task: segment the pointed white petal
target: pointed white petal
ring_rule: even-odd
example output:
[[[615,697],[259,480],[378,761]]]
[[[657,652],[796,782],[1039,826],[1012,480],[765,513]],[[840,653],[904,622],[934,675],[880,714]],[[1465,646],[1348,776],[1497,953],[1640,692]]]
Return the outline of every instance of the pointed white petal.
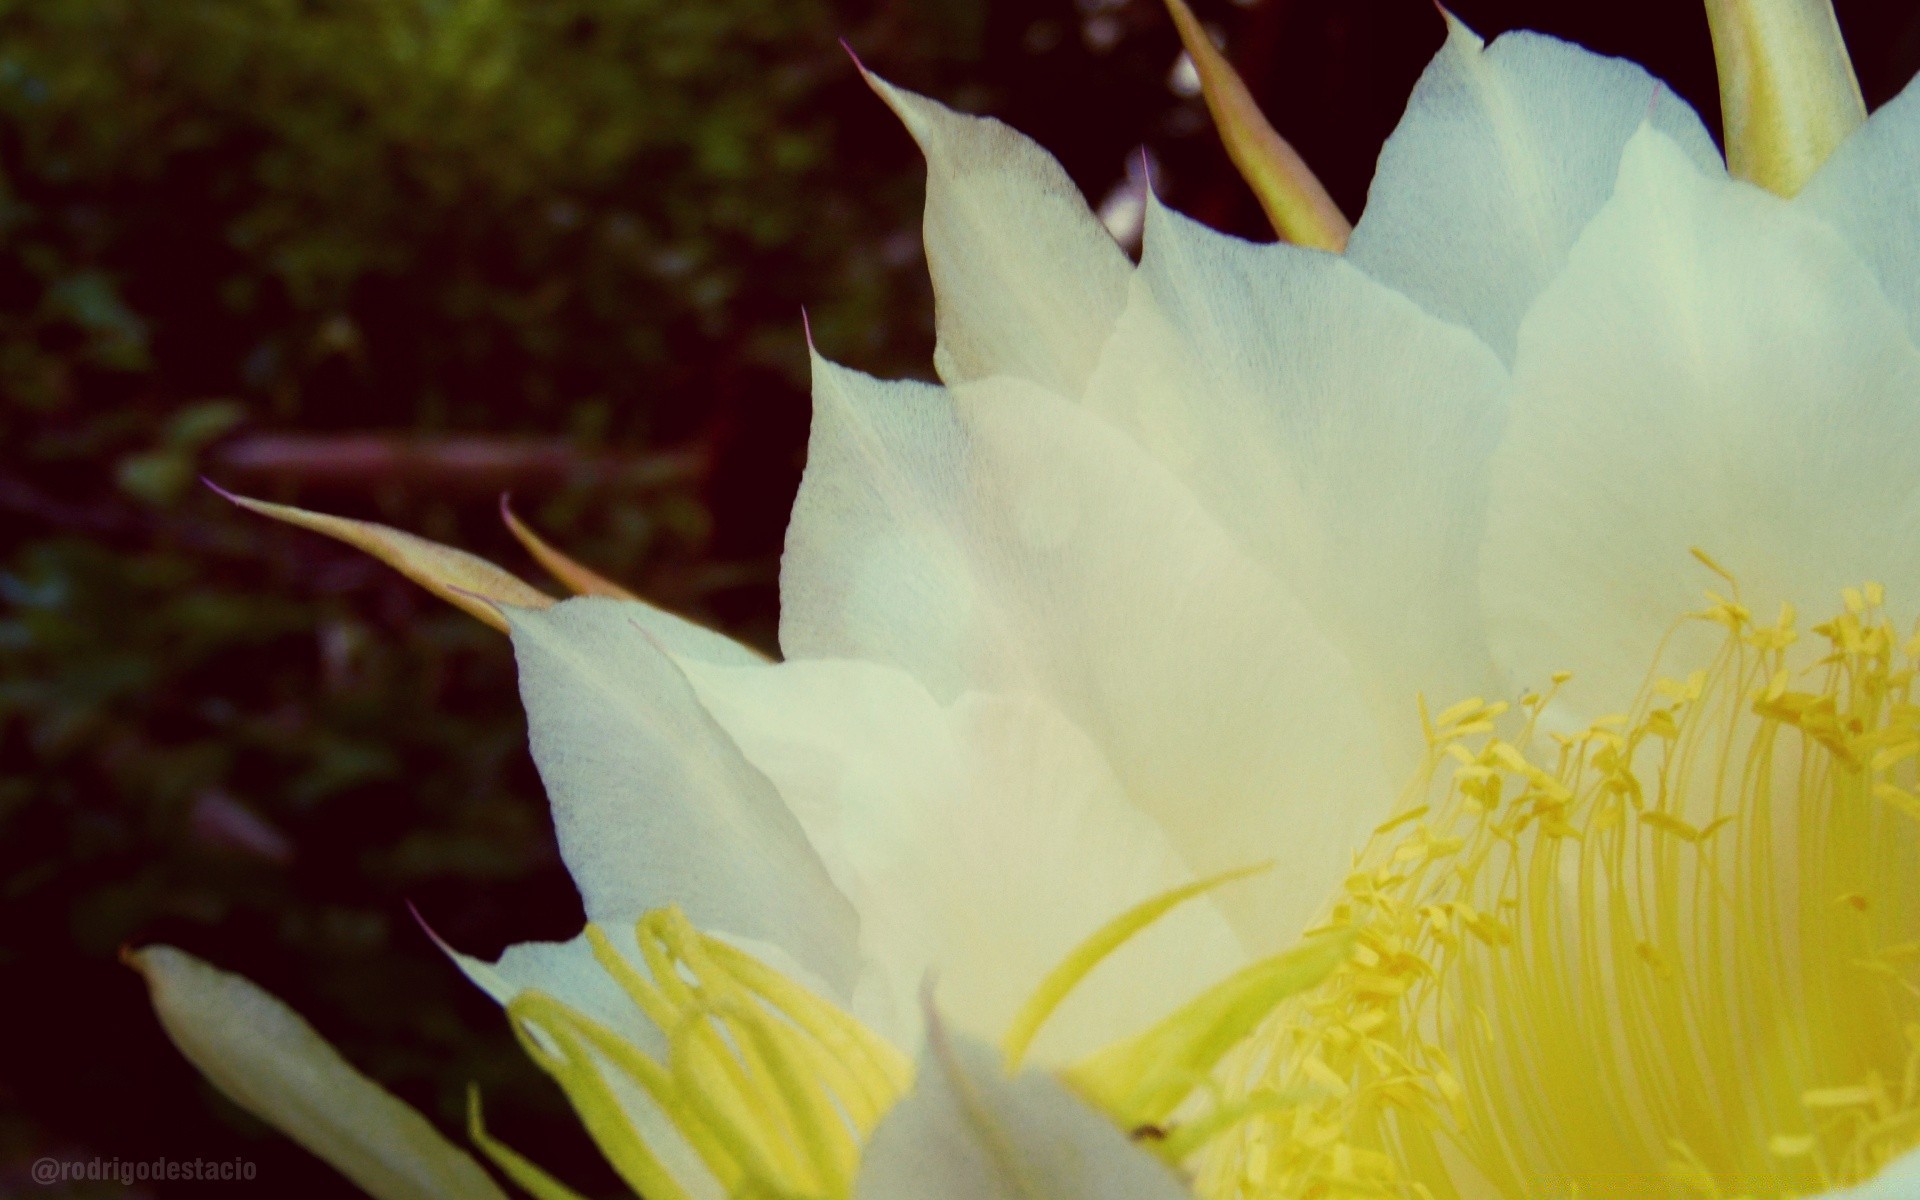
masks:
[[[1255,245],[1217,234],[1154,203],[1144,253],[1127,310],[1088,390],[1086,404],[1122,427],[1191,488],[1217,520],[1301,596],[1319,624],[1364,672],[1387,726],[1417,740],[1416,691],[1442,704],[1484,691],[1491,675],[1479,614],[1475,557],[1483,533],[1487,462],[1499,435],[1508,377],[1479,339],[1432,316],[1339,258],[1284,244]]]
[[[1081,388],[1123,303],[1131,266],[1060,165],[1038,145],[994,119],[968,116],[869,76],[877,92],[898,113],[929,162],[923,238],[937,302],[937,370],[949,384],[1000,374],[1025,378],[1071,396]]]
[[[619,920],[675,902],[702,928],[765,941],[784,948],[841,994],[855,973],[856,919],[777,793],[706,714],[667,651],[643,627],[631,604],[607,598],[581,596],[544,611],[508,610],[534,756],[552,803],[560,847],[592,919]]]
[[[1577,672],[1570,694],[1587,714],[1626,707],[1658,642],[1678,615],[1701,608],[1704,589],[1723,586],[1690,560],[1689,547],[1700,547],[1735,574],[1758,620],[1771,620],[1784,599],[1805,612],[1828,611],[1844,587],[1872,580],[1888,585],[1897,625],[1920,599],[1920,480],[1911,469],[1912,446],[1920,445],[1920,358],[1868,271],[1829,228],[1793,205],[1750,186],[1702,175],[1668,138],[1646,129],[1627,147],[1616,195],[1594,221],[1523,327],[1510,432],[1497,455],[1484,583],[1490,630],[1517,683],[1540,685],[1554,669]],[[1715,645],[1712,630],[1693,622],[1681,645]]]
[[[1296,601],[1226,535],[1184,487],[1120,432],[1062,398],[1013,380],[988,381],[956,390],[885,384],[820,362],[813,441],[783,564],[783,643],[790,657],[862,657],[901,666],[944,703],[970,690],[1038,693],[1084,731],[1112,766],[1130,800],[1158,820],[1192,871],[1201,876],[1279,856],[1290,868],[1221,897],[1244,935],[1260,947],[1289,941],[1332,892],[1350,852],[1391,803],[1375,726],[1348,662],[1323,639]]]
[[[1576,235],[1612,190],[1621,148],[1643,121],[1673,136],[1696,162],[1718,168],[1718,151],[1690,108],[1636,65],[1533,33],[1509,33],[1489,47],[1450,17],[1448,39],[1420,79],[1401,123],[1383,149],[1365,211],[1348,246],[1347,259],[1415,299],[1430,312],[1473,330],[1510,362],[1519,323],[1534,295],[1555,275]]]
[[[880,1123],[866,1151],[854,1200],[1190,1200],[1190,1194],[1164,1165],[1128,1140],[1113,1124],[1078,1100],[1050,1076],[1030,1071],[1009,1080],[1000,1072],[997,1057],[985,1046],[943,1034],[931,1038],[917,1070],[915,1089]]]
[[[1129,803],[1109,768],[1083,733],[1037,698],[971,693],[945,707],[898,668],[850,660],[809,660],[748,669],[688,668],[701,698],[753,763],[775,782],[821,850],[835,881],[858,909],[867,974],[855,992],[855,1013],[905,1046],[918,1044],[919,990],[929,977],[936,979],[942,1008],[965,1033],[997,1039],[1045,975],[1084,939],[1127,908],[1193,879],[1156,823]],[[1042,1060],[1064,1061],[1143,1028],[1245,962],[1239,943],[1210,900],[1203,897],[1164,917],[1096,970],[1050,1021],[1035,1052]]]
[[[1915,163],[1920,160],[1920,83],[1914,83],[1877,111],[1842,145],[1799,194],[1798,202],[1833,225],[1864,259],[1903,318],[1910,335],[1920,342],[1920,188],[1915,181]]]
[[[765,655],[748,645],[691,620],[642,600],[626,601],[635,623],[676,660],[688,660],[735,666],[758,664],[768,661]]]
[[[376,1200],[505,1200],[504,1194],[470,1156],[447,1140],[419,1112],[352,1067],[306,1021],[274,997],[241,977],[215,968],[170,946],[151,946],[130,956],[149,986],[156,1013],[176,1047],[226,1096],[328,1162]]]

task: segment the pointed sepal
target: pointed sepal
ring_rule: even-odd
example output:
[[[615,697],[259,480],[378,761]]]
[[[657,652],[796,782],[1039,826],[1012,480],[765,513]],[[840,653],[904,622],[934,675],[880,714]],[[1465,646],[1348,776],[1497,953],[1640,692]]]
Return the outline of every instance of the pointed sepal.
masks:
[[[1204,97],[1229,156],[1255,194],[1280,237],[1287,241],[1337,253],[1344,250],[1352,228],[1302,157],[1270,126],[1245,84],[1183,0],[1165,0],[1199,76]]]
[[[1830,0],[1708,0],[1706,5],[1718,67],[1729,171],[1735,176],[1784,196],[1794,196],[1830,155],[1867,118],[1864,103]]]
[[[381,524],[343,518],[237,495],[210,484],[221,496],[250,511],[334,538],[379,559],[429,591],[503,633],[508,631],[508,624],[496,606],[542,609],[552,606],[555,599],[481,557]]]
[[[631,601],[639,598],[633,593],[568,556],[549,543],[517,516],[512,509],[509,495],[502,493],[499,504],[501,517],[510,532],[537,562],[557,580],[576,594],[605,596]]]

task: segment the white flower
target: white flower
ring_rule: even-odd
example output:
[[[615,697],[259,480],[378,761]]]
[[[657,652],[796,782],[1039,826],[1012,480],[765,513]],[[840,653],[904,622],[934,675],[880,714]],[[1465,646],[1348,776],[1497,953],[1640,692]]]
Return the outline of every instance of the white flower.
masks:
[[[1920,157],[1920,94],[1911,91],[1866,121],[1823,4],[1711,4],[1733,116],[1734,179],[1693,112],[1635,66],[1528,33],[1486,46],[1456,22],[1384,151],[1363,219],[1348,232],[1281,158],[1249,172],[1282,227],[1330,249],[1236,242],[1152,203],[1138,267],[1122,255],[1054,161],[1015,132],[875,82],[928,155],[926,246],[937,294],[940,386],[878,381],[816,358],[813,440],[782,567],[781,662],[610,590],[554,604],[482,562],[381,529],[247,503],[362,544],[510,631],[560,844],[594,926],[579,938],[460,965],[502,1003],[627,1181],[650,1196],[1077,1197],[1468,1195],[1911,1195],[1920,1130],[1919,714],[1899,639],[1920,599]],[[221,1021],[274,1002],[171,951],[141,952],[168,1030],[215,1081],[382,1196],[488,1194],[424,1124],[396,1144],[384,1092],[355,1124],[347,1071],[299,1025],[276,1060]],[[1265,153],[1223,66],[1188,39],[1242,165]],[[538,1195],[566,1193],[478,1130],[493,1161]],[[1778,609],[1831,610],[1844,613],[1805,640]]]

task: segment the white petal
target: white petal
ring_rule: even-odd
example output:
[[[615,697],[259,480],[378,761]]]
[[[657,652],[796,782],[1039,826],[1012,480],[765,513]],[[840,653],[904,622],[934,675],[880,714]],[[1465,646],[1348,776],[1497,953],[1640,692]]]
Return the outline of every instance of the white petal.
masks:
[[[1375,727],[1350,666],[1313,627],[1298,603],[1221,531],[1185,488],[1112,427],[1059,397],[1013,380],[987,381],[948,393],[918,385],[887,385],[821,362],[817,368],[814,436],[783,563],[783,643],[790,657],[863,657],[904,667],[944,702],[970,691],[1037,693],[1084,730],[1115,770],[1130,800],[1158,820],[1191,869],[1201,876],[1278,856],[1288,869],[1222,897],[1245,937],[1259,947],[1289,941],[1332,892],[1350,852],[1391,803]]]
[[[1920,186],[1916,186],[1915,165],[1920,159],[1920,84],[1910,84],[1899,96],[1875,112],[1835,153],[1799,194],[1798,202],[1833,224],[1863,257],[1907,325],[1910,335],[1920,340]]]
[[[1474,336],[1429,315],[1338,257],[1284,244],[1255,245],[1214,233],[1155,203],[1131,300],[1087,393],[1086,403],[1122,427],[1191,487],[1213,515],[1302,596],[1318,622],[1367,676],[1386,725],[1417,742],[1416,691],[1442,704],[1485,691],[1492,678],[1479,617],[1476,556],[1483,533],[1487,462],[1499,433],[1508,378],[1499,361]]]
[[[629,602],[581,596],[544,611],[508,609],[533,753],[551,801],[562,852],[592,920],[617,920],[677,902],[700,927],[780,945],[842,995],[854,975],[857,921],[771,784],[745,760],[702,708],[669,654],[643,628]]]
[[[1867,270],[1828,227],[1787,202],[1747,185],[1701,175],[1668,138],[1646,129],[1627,147],[1616,196],[1593,222],[1523,328],[1510,433],[1497,455],[1485,579],[1489,626],[1518,683],[1541,684],[1553,669],[1572,669],[1582,712],[1622,710],[1631,701],[1661,636],[1679,615],[1702,608],[1705,588],[1724,587],[1689,559],[1689,547],[1701,547],[1736,575],[1759,620],[1770,621],[1784,599],[1806,613],[1829,611],[1843,587],[1877,579],[1906,612],[1920,599],[1920,497],[1911,457],[1920,437],[1920,358]],[[1680,640],[1698,649],[1717,644],[1712,630],[1694,622]]]
[[[915,1089],[880,1122],[866,1151],[854,1194],[856,1200],[1189,1200],[1190,1194],[1164,1165],[1126,1139],[1106,1118],[1086,1107],[1051,1077],[1032,1071],[1008,1080],[1000,1071],[996,1057],[985,1046],[942,1035],[931,1039],[918,1067]]]
[[[1128,802],[1100,754],[1073,725],[1038,699],[972,693],[945,707],[899,669],[849,660],[810,660],[749,669],[689,668],[689,675],[709,709],[787,799],[859,913],[868,974],[856,990],[855,1014],[909,1048],[917,1044],[921,986],[932,977],[943,1010],[965,1033],[997,1039],[1044,976],[1084,939],[1132,905],[1193,880],[1157,825]],[[1202,898],[1183,906],[1134,939],[1094,972],[1051,1020],[1034,1052],[1042,1061],[1064,1061],[1137,1031],[1244,964],[1241,946],[1209,899]]]
[[[689,619],[641,600],[627,602],[633,621],[676,660],[689,660],[733,666],[753,665],[768,661],[766,656],[752,647]]]
[[[376,1200],[505,1200],[504,1194],[470,1156],[447,1140],[419,1112],[352,1067],[301,1017],[271,995],[241,977],[217,969],[170,946],[152,946],[134,953],[132,961],[147,981],[156,1012],[175,1046],[226,1096],[328,1162]]]
[[[1019,376],[1072,396],[1079,392],[1125,299],[1129,262],[1059,164],[1035,143],[993,119],[963,115],[870,76],[870,82],[901,118],[926,155],[929,170],[923,240],[935,291],[938,344],[935,367],[949,384],[999,374]]]
[[[665,1054],[665,1037],[641,1014],[631,999],[597,961],[584,933],[564,942],[528,942],[509,946],[497,961],[489,962],[443,947],[467,977],[503,1007],[527,989],[541,991],[615,1031],[635,1046],[657,1058]],[[633,937],[631,922],[609,922],[603,926],[611,940],[643,975],[647,973]]]
[[[1718,152],[1692,109],[1637,66],[1533,33],[1509,33],[1489,47],[1451,17],[1448,38],[1418,83],[1402,121],[1383,149],[1365,211],[1346,250],[1349,261],[1409,295],[1432,313],[1472,329],[1510,362],[1520,321],[1534,295],[1556,274],[1575,236],[1612,190],[1621,149],[1636,128],[1646,121],[1675,138],[1697,163],[1718,168]]]

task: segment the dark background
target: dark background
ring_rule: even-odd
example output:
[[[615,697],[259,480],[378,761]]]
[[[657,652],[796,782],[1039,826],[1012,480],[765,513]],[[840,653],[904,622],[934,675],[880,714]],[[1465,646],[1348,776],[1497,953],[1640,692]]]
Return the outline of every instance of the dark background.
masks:
[[[528,758],[506,642],[342,547],[238,513],[192,482],[201,473],[249,493],[388,522],[473,549],[538,578],[494,515],[498,492],[576,555],[664,602],[770,647],[780,533],[801,465],[807,417],[801,306],[826,354],[881,375],[927,374],[932,310],[916,238],[921,179],[916,153],[835,44],[844,35],[873,69],[960,107],[999,115],[1048,146],[1097,202],[1149,148],[1163,197],[1220,228],[1261,237],[1260,212],[1225,160],[1198,104],[1168,86],[1178,44],[1155,0],[0,0],[0,1018],[0,1195],[126,1195],[121,1187],[36,1188],[25,1173],[33,1158],[250,1158],[256,1183],[136,1189],[140,1194],[345,1195],[341,1179],[213,1094],[165,1041],[118,947],[167,940],[251,977],[298,1008],[357,1064],[456,1132],[469,1079],[484,1086],[493,1130],[593,1195],[619,1191],[552,1087],[522,1060],[493,1005],[457,977],[408,917],[409,901],[454,944],[489,956],[516,939],[570,937],[581,920]],[[1357,216],[1377,152],[1442,31],[1428,0],[1197,2],[1279,127]],[[1455,13],[1484,35],[1531,26],[1642,61],[1718,126],[1710,47],[1697,5],[1459,2]],[[1920,63],[1914,4],[1840,4],[1870,106],[1892,96]]]

